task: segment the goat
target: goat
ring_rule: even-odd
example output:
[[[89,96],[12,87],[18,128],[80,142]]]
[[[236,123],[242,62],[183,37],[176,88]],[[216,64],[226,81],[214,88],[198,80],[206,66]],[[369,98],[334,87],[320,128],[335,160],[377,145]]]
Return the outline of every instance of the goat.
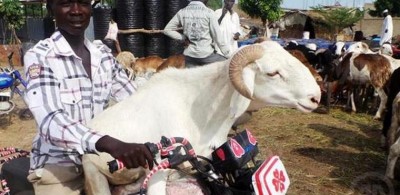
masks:
[[[128,77],[131,80],[133,77],[134,72],[132,68],[132,63],[133,65],[136,61],[136,59],[135,57],[131,52],[127,51],[123,51],[117,54],[116,59],[120,64],[122,64],[125,70],[127,71]]]
[[[288,50],[288,52],[296,58],[306,66],[309,70],[313,76],[320,87],[323,92],[325,90],[323,84],[323,79],[321,75],[318,72],[308,61],[305,55],[299,50]]]
[[[179,69],[184,68],[185,68],[185,59],[184,55],[180,54],[176,54],[178,55],[174,55],[170,56],[166,59],[164,61],[156,70],[156,72],[160,72],[160,71],[170,67],[174,67]]]
[[[266,106],[277,106],[297,109],[307,113],[317,108],[321,95],[320,89],[309,70],[274,41],[266,41],[261,43],[242,47],[228,60],[214,63],[200,67],[188,69],[167,69],[155,75],[133,95],[127,99],[112,106],[95,117],[89,124],[91,128],[126,142],[142,143],[147,142],[158,142],[161,136],[172,137],[176,136],[183,137],[189,140],[197,154],[209,157],[213,149],[224,143],[231,128],[237,117],[241,116],[246,110],[257,110]],[[123,169],[111,174],[107,167],[107,162],[113,158],[105,153],[100,153],[99,155],[87,154],[83,156],[83,163],[86,179],[86,187],[90,195],[90,190],[97,190],[91,193],[104,194],[110,194],[107,181],[113,184],[125,184],[135,182],[144,172],[144,168],[130,169]],[[167,171],[158,171],[149,182],[148,194],[164,194],[166,186]]]
[[[335,57],[336,58],[338,58],[344,54],[347,50],[346,51],[346,46],[345,42],[339,41],[331,45],[329,49],[331,50]]]
[[[364,53],[371,53],[369,54],[376,53],[372,51],[366,43],[362,42],[357,42],[355,43],[354,43],[348,47],[347,51],[345,52],[346,54],[351,52]]]
[[[154,56],[149,56],[136,59],[136,61],[133,65],[133,67],[132,67],[136,76],[141,76],[145,74],[147,72],[156,72],[157,69],[164,61],[161,57],[153,55]]]
[[[377,92],[380,98],[380,104],[378,109],[373,119],[380,119],[383,111],[384,111],[387,99],[387,96],[383,88],[389,79],[392,72],[399,66],[395,63],[391,62],[390,57],[385,55],[360,53],[351,52],[345,55],[345,56],[337,68],[343,69],[341,71],[337,71],[342,73],[339,79],[343,81],[346,77],[352,84],[362,84],[371,83],[371,84]],[[350,96],[352,111],[356,112],[356,107],[354,101],[354,95],[351,91],[349,94]]]
[[[300,45],[296,42],[294,41],[290,41],[285,47],[286,50],[298,50],[302,52],[307,59],[309,63],[315,66],[317,62],[317,58],[315,54],[315,50],[313,50],[309,48],[304,45]]]

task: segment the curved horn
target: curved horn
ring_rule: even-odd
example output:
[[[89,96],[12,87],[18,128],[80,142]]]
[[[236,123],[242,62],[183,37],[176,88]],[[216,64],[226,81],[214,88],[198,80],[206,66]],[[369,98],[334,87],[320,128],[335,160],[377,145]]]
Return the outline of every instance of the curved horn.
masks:
[[[232,58],[230,62],[229,69],[229,77],[235,89],[242,95],[247,98],[252,99],[253,99],[251,94],[248,88],[245,84],[242,76],[243,68],[245,67],[252,62],[262,57],[264,53],[264,48],[260,45],[251,45],[242,49],[235,54]]]

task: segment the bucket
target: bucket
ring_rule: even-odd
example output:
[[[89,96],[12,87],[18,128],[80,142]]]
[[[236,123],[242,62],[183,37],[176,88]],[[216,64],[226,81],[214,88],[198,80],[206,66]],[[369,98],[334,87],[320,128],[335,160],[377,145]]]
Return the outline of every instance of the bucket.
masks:
[[[308,31],[304,31],[303,34],[303,39],[309,39],[310,35],[310,32]]]

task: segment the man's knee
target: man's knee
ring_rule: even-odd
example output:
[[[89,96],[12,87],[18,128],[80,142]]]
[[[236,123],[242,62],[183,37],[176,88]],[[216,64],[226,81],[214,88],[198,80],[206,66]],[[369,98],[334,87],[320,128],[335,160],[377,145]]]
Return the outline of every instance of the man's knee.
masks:
[[[33,185],[36,194],[55,194],[62,195],[64,194],[78,195],[82,193],[84,188],[84,182],[83,171],[81,167],[71,166],[66,167],[54,165],[45,165],[45,167],[34,171],[28,175],[28,179]]]

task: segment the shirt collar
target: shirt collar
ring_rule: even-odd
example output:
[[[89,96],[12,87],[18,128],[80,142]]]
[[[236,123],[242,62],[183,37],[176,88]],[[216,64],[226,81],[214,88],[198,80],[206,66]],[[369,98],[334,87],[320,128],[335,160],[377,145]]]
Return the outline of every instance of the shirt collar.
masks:
[[[203,2],[199,1],[192,1],[191,0],[190,5],[198,5],[205,6]]]
[[[54,44],[54,48],[55,54],[63,56],[71,56],[73,55],[79,58],[74,52],[69,44],[65,38],[59,31],[55,31],[50,38],[53,40]],[[89,49],[88,50],[92,52],[101,49],[95,46],[92,42],[85,37],[84,42],[85,46]]]

